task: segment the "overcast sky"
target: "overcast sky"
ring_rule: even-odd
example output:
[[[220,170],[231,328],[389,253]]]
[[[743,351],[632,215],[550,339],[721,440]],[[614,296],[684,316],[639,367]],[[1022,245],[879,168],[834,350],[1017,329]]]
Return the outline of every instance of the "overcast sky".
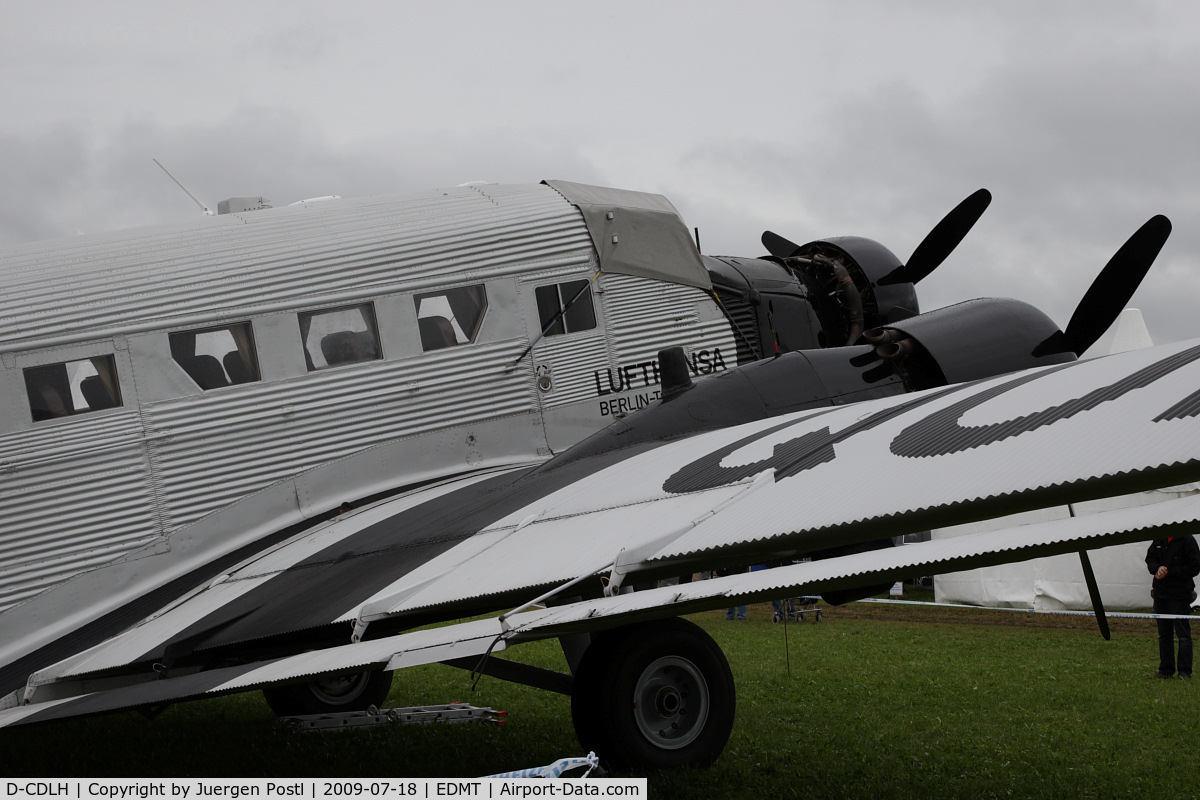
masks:
[[[1175,232],[1136,297],[1153,337],[1163,342],[1200,336],[1200,5],[1183,2],[904,2],[411,2],[1,2],[4,24],[0,28],[0,248],[28,241],[189,218],[200,211],[151,161],[156,157],[208,205],[235,195],[262,195],[279,205],[314,196],[401,193],[482,180],[525,183],[555,178],[663,193],[700,232],[705,252],[755,256],[765,228],[798,242],[845,233],[876,238],[904,259],[942,215],[979,186],[993,191],[993,205],[962,246],[919,289],[925,310],[975,296],[1013,296],[1032,302],[1064,326],[1093,277],[1126,238],[1154,213],[1170,216]]]

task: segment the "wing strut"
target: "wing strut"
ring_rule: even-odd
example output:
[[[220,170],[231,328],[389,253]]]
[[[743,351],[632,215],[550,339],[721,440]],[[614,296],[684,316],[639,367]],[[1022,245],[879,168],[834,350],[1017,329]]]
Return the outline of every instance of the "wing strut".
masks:
[[[1080,550],[1079,554],[1087,587],[1102,637],[1107,641],[1111,639],[1111,633],[1095,576],[1086,550]]]

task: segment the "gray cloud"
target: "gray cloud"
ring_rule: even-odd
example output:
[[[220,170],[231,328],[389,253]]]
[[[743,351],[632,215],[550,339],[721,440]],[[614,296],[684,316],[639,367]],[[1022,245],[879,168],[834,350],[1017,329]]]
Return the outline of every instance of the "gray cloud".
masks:
[[[528,182],[551,176],[597,181],[596,170],[570,148],[539,142],[516,131],[492,130],[487,148],[467,136],[444,131],[412,132],[337,146],[296,113],[275,109],[241,109],[216,124],[161,126],[151,121],[131,122],[100,138],[80,125],[61,125],[48,136],[30,137],[8,135],[0,139],[0,172],[7,177],[0,198],[0,246],[12,246],[27,241],[178,220],[200,211],[151,161],[156,158],[194,194],[214,210],[218,200],[229,196],[260,195],[279,205],[321,195],[396,194],[477,179],[499,182]]]
[[[346,6],[217,3],[204,11],[129,3],[71,5],[71,14],[18,6],[0,33],[0,102],[13,111],[0,125],[0,246],[88,231],[182,219],[198,211],[149,159],[156,157],[209,204],[229,195],[262,194],[278,205],[311,196],[402,192],[477,180],[527,182],[553,177],[661,192],[673,200],[710,252],[758,255],[760,232],[767,227],[796,240],[851,233],[877,238],[905,259],[933,224],[967,193],[986,185],[996,198],[976,230],[920,290],[926,309],[987,293],[1027,298],[1064,324],[1089,282],[1125,238],[1152,213],[1167,213],[1176,231],[1136,300],[1160,340],[1196,336],[1189,299],[1200,289],[1195,267],[1200,251],[1200,161],[1193,151],[1200,115],[1200,23],[1189,7],[1164,2],[1018,3],[979,6],[932,0],[914,3],[695,3],[684,14],[673,4],[614,2],[601,9],[538,3],[453,6],[374,4]]]

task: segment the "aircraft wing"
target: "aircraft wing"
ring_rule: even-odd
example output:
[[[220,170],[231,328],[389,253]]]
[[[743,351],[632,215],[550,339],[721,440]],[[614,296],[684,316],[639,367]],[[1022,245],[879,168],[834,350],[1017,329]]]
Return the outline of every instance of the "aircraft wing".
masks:
[[[392,669],[500,653],[511,645],[639,621],[726,607],[735,601],[771,599],[849,588],[907,577],[963,570],[1162,536],[1171,530],[1200,523],[1200,496],[1191,496],[1161,503],[892,548],[600,598],[506,615],[504,620],[490,618],[385,637],[262,662],[256,662],[107,690],[90,691],[88,681],[68,682],[65,696],[0,710],[0,727],[27,725],[78,716],[214,696],[351,670]]]
[[[162,702],[165,694],[192,697],[369,665],[402,665],[414,637],[455,637],[470,629],[484,650],[506,629],[495,620],[396,636],[401,627],[520,605],[546,590],[580,580],[561,596],[596,594],[600,576],[625,585],[644,575],[690,573],[693,568],[761,562],[1024,510],[1200,480],[1200,343],[1195,340],[897,397],[767,419],[670,441],[619,448],[583,458],[560,457],[542,466],[482,478],[460,488],[439,487],[434,496],[409,495],[394,513],[380,505],[367,517],[341,519],[320,533],[277,548],[126,633],[34,677],[21,699],[53,699],[142,666],[182,664],[286,639],[321,650],[110,690],[103,695],[132,706]],[[612,624],[616,616],[675,614],[728,604],[728,598],[858,586],[901,574],[929,574],[1129,541],[1196,521],[1194,503],[1179,502],[841,557],[688,586],[622,595],[510,616],[508,641],[517,641],[516,620],[540,620],[540,635]],[[452,656],[440,638],[426,654],[434,662],[474,652],[465,644]]]

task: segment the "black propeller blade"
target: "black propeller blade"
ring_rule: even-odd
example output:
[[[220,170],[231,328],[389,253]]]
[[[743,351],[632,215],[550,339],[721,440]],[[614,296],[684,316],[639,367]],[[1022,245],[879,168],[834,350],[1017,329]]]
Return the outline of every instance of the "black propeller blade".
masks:
[[[986,210],[992,198],[988,190],[980,189],[963,200],[942,219],[919,244],[906,263],[878,281],[878,285],[888,285],[906,282],[916,284],[933,272],[961,242]]]
[[[1157,215],[1146,222],[1123,244],[1096,278],[1080,302],[1065,329],[1049,337],[1034,350],[1034,356],[1070,351],[1080,356],[1101,337],[1128,303],[1170,235],[1172,228],[1170,221],[1164,215]]]
[[[929,275],[958,245],[978,220],[991,202],[991,193],[985,189],[980,189],[961,202],[944,217],[919,244],[906,264],[902,265],[878,281],[877,285],[883,286],[908,282],[915,284]],[[761,238],[762,244],[771,255],[783,259],[795,255],[800,246],[771,231],[765,231]]]
[[[761,241],[764,247],[771,255],[781,259],[789,258],[795,254],[800,248],[800,246],[783,237],[768,230],[763,232],[761,237]]]

